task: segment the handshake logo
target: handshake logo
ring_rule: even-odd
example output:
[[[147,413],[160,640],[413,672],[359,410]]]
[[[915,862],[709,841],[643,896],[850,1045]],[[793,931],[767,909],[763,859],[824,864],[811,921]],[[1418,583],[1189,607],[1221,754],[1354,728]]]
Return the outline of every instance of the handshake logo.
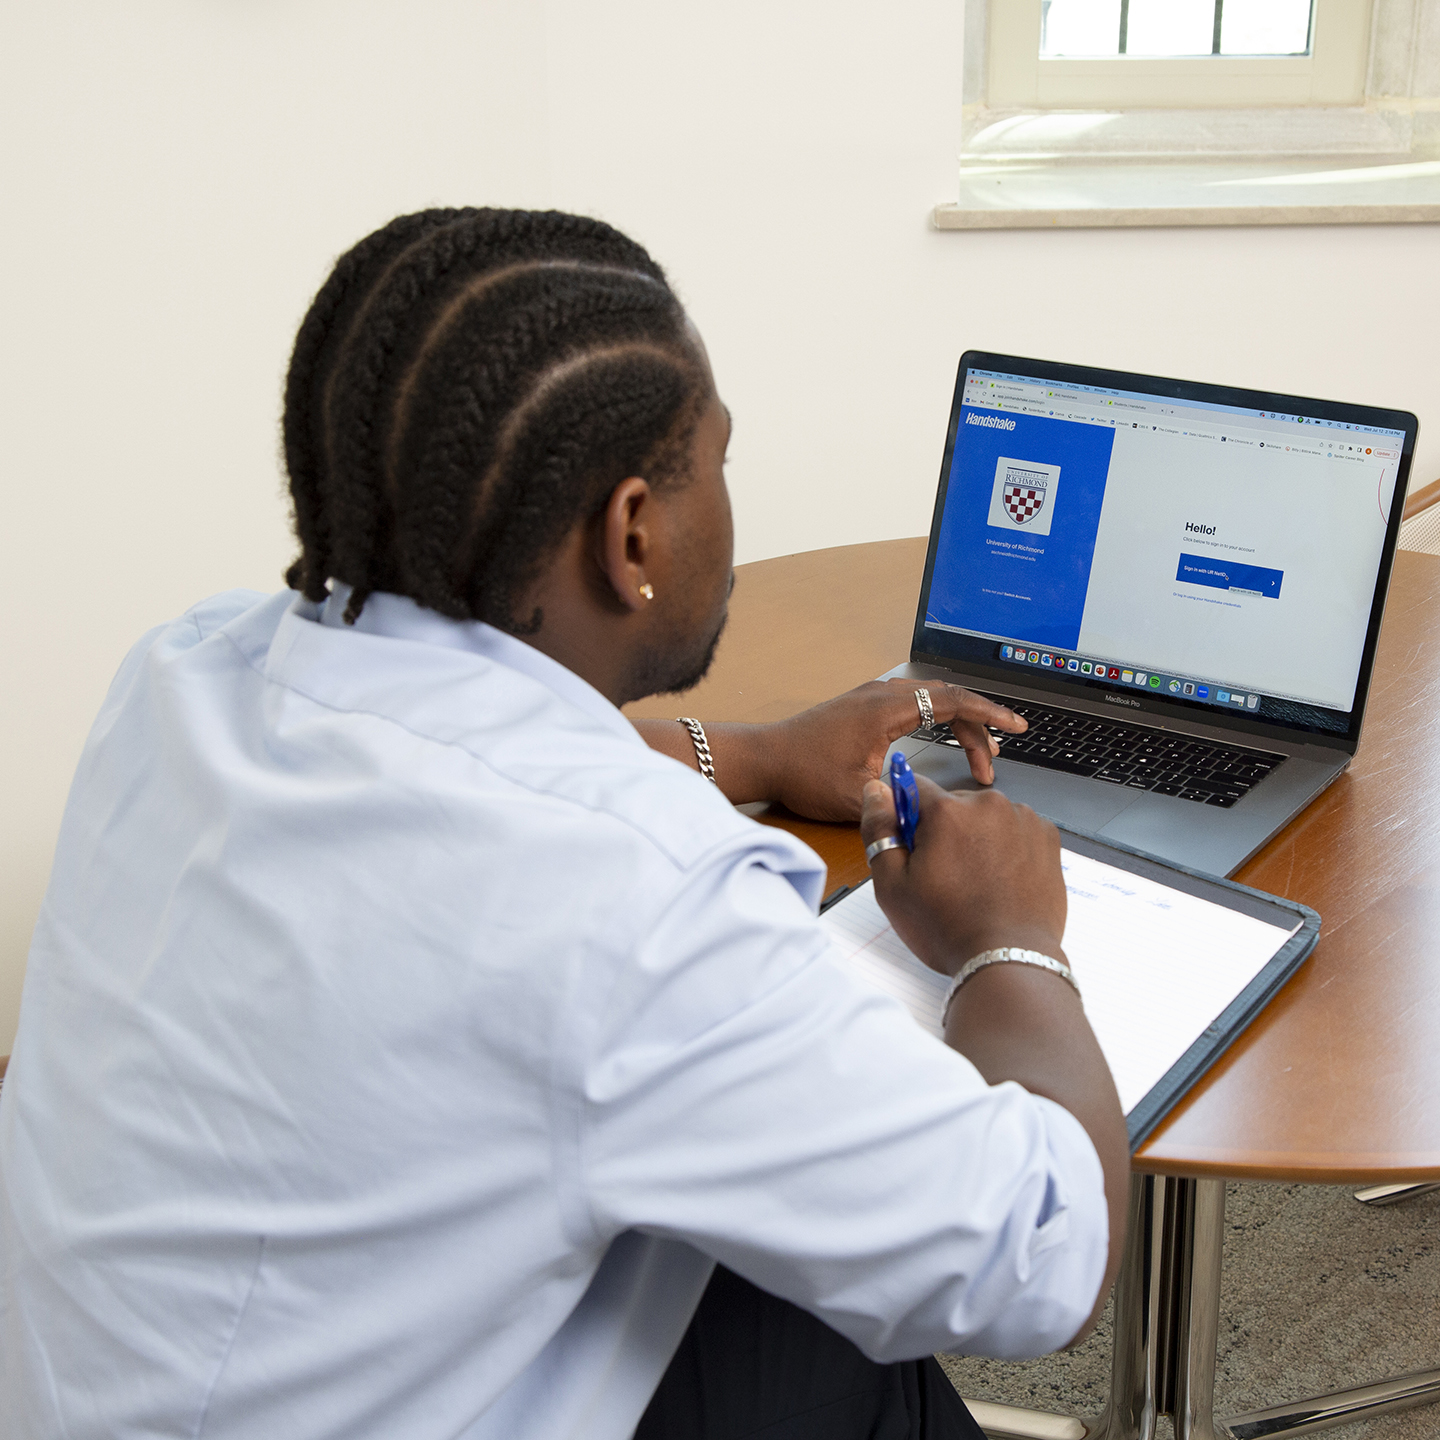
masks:
[[[967,414],[966,421],[967,425],[976,425],[1001,430],[1012,431],[1016,428],[1014,419],[1003,419],[999,417],[980,415],[971,410]]]

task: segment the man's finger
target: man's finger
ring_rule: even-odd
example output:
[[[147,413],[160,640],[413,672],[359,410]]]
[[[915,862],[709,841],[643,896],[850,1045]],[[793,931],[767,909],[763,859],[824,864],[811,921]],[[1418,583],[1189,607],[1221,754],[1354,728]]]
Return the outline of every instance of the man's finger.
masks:
[[[990,726],[1013,733],[1021,733],[1028,728],[1028,722],[1009,708],[986,699],[962,687],[947,684],[924,687],[929,689],[933,708],[937,721],[972,721],[984,726]]]
[[[865,784],[862,794],[861,837],[866,846],[887,835],[898,834],[899,829],[891,787],[882,780],[871,779]]]
[[[999,749],[986,730],[977,725],[952,724],[952,731],[960,742],[967,756],[972,776],[979,783],[988,785],[994,782],[993,756]]]
[[[899,830],[891,788],[886,782],[872,779],[866,783],[862,795],[861,838],[866,848],[877,841],[890,836],[898,836]],[[873,871],[886,863],[902,865],[907,853],[903,845],[879,853],[869,862]]]

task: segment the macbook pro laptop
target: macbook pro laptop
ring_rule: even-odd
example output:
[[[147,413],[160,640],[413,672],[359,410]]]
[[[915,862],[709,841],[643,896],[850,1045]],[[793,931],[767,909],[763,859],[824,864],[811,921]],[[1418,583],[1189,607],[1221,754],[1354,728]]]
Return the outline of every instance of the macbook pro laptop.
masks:
[[[999,734],[996,787],[1055,820],[1219,876],[1232,873],[1345,769],[1357,748],[1418,425],[1411,413],[968,351],[960,362],[909,661],[887,675],[960,684],[1018,710],[1031,726],[1021,737]],[[951,789],[973,784],[962,749],[940,724],[899,742],[915,769]]]

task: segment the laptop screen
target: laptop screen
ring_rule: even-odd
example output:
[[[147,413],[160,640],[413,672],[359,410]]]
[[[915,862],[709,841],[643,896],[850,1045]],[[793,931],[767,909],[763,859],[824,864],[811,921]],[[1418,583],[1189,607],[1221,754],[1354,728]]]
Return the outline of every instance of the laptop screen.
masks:
[[[1390,554],[1393,502],[1413,448],[1413,418],[1399,413],[972,354],[962,360],[915,648],[931,656],[990,661],[1004,671],[1106,688],[1116,700],[1197,707],[1319,733],[1359,735],[1357,694],[1368,673]]]

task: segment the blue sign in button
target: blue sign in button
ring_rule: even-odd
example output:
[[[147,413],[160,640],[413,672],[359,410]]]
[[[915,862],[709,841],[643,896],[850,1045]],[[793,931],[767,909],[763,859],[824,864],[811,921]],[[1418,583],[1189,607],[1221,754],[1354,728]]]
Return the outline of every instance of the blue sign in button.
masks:
[[[1177,581],[1270,598],[1279,598],[1283,577],[1283,571],[1209,557],[1203,557],[1181,553],[1176,577]]]

